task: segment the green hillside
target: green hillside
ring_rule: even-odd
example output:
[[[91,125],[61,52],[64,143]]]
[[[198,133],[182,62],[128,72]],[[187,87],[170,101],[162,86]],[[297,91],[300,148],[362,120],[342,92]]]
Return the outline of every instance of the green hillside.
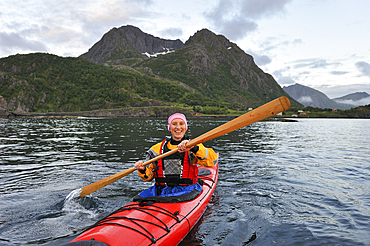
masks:
[[[80,58],[65,58],[48,54],[37,53],[25,55],[17,55],[0,59],[0,95],[6,100],[9,111],[28,112],[69,112],[122,107],[129,106],[136,106],[151,99],[156,100],[158,105],[174,102],[177,98],[184,102],[191,98],[200,98],[200,93],[192,92],[176,83],[158,79],[125,69],[116,70],[106,66],[92,63]]]

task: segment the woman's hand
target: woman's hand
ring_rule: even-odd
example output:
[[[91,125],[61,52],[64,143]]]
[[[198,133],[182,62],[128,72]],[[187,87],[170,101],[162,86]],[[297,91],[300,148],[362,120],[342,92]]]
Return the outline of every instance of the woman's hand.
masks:
[[[134,166],[135,169],[138,170],[144,170],[145,168],[143,165],[144,162],[140,160],[136,162]]]
[[[189,147],[191,148],[186,147],[186,146],[189,141],[190,140],[183,140],[178,146],[178,152],[182,153],[183,152],[189,151],[195,146]]]

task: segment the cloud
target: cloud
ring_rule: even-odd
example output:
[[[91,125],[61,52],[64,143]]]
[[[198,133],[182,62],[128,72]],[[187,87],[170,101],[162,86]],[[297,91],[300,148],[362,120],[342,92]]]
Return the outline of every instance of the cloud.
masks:
[[[345,104],[349,104],[355,106],[360,106],[369,105],[370,103],[370,97],[366,97],[368,98],[363,98],[359,100],[335,100],[336,102]]]
[[[325,59],[319,59],[313,58],[311,59],[304,59],[298,60],[293,62],[293,68],[297,69],[300,68],[327,68],[329,65]]]
[[[292,43],[295,44],[302,44],[303,43],[302,39],[294,39]]]
[[[272,73],[272,74],[277,77],[281,77],[282,75],[282,70],[277,70]]]
[[[119,27],[127,23],[142,23],[156,15],[149,7],[154,3],[154,0],[128,0],[94,1],[82,0],[73,2],[65,0],[55,1],[49,1],[35,0],[31,2],[18,0],[4,2],[3,8],[7,11],[1,11],[1,18],[8,21],[0,24],[1,30],[1,35],[0,56],[16,53],[22,51],[27,52],[51,50],[51,52],[61,55],[62,52],[77,55],[82,54],[81,50],[85,50],[96,42],[108,31],[114,27]]]
[[[246,20],[242,17],[240,18],[236,18],[232,20],[228,20],[224,21],[220,27],[220,32],[226,37],[234,40],[238,40],[242,39],[247,36],[250,32],[252,32],[256,30],[258,26],[255,22]]]
[[[285,11],[285,5],[293,0],[261,0],[257,1],[253,0],[240,0],[238,1],[220,0],[214,8],[204,13],[204,17],[212,23],[216,30],[220,32],[228,38],[234,40],[238,40],[243,38],[258,28],[257,20],[267,17],[272,16]]]
[[[283,77],[279,77],[277,81],[280,85],[289,85],[294,84],[296,83],[294,79],[292,77],[288,76],[281,76]]]
[[[259,66],[263,66],[268,64],[272,62],[271,58],[266,55],[260,55],[256,53],[251,50],[247,50],[246,53],[252,55],[256,64]]]
[[[312,103],[313,101],[311,97],[309,96],[304,96],[300,97],[297,101],[303,104]]]
[[[18,34],[13,32],[13,33],[0,32],[0,41],[1,45],[0,48],[1,52],[6,52],[4,53],[13,52],[24,51],[41,52],[45,52],[48,50],[46,46],[42,43],[38,41],[30,40],[26,38],[22,37]]]
[[[92,3],[88,5],[90,5],[90,10],[85,12],[83,11],[76,13],[78,23],[81,27],[82,30],[86,32],[90,35],[100,35],[106,32],[114,27],[119,27],[123,25],[123,23],[132,23],[142,18],[149,18],[156,13],[154,13],[147,11],[142,8],[147,4],[140,4],[141,2],[145,3],[147,2],[151,4],[153,1],[148,1],[142,0],[138,2],[132,1],[114,0],[116,1]]]
[[[142,3],[146,5],[152,5],[154,2],[154,0],[130,0],[126,2]]]
[[[325,69],[329,67],[336,67],[342,64],[339,62],[329,62],[325,59],[317,58],[309,58],[307,59],[300,59],[292,62],[293,66],[293,68],[297,69],[300,68],[305,68],[316,69],[320,68]]]
[[[204,16],[214,25],[217,30],[228,38],[235,40],[243,39],[247,34],[256,30],[258,26],[255,22],[248,20],[248,18],[239,11],[241,10],[235,12],[234,7],[236,2],[232,2],[225,0],[220,0],[217,6],[213,9],[205,13],[204,12]]]
[[[363,98],[357,101],[354,102],[356,102],[360,105],[370,105],[370,97],[366,97],[368,98]]]
[[[242,5],[241,12],[242,12],[249,17],[255,19],[260,19],[260,18],[272,16],[280,12],[284,12],[286,4],[292,1],[292,0],[257,0],[259,1],[252,0],[248,0],[246,1],[242,1]]]
[[[277,39],[274,37],[267,37],[269,38],[260,44],[261,49],[265,52],[269,51],[286,47],[286,46],[295,45],[303,43],[302,39],[295,39],[292,41],[287,40],[285,41],[279,42],[275,42]]]
[[[362,61],[355,63],[356,68],[360,71],[362,76],[366,76],[370,77],[370,64],[366,62]]]
[[[333,75],[342,75],[347,74],[350,72],[344,71],[331,71],[330,73]]]
[[[279,49],[279,48],[284,46],[288,46],[292,44],[294,45],[302,43],[302,39],[295,39],[292,41],[288,41],[288,40],[281,42],[273,44],[273,39],[275,38],[270,37],[269,39],[264,42],[260,45],[262,51],[256,52],[249,49],[245,52],[251,55],[252,55],[257,65],[262,66],[270,64],[272,60],[270,56],[265,54],[269,54],[273,53],[271,51],[275,49]],[[262,56],[261,53],[265,53]]]
[[[181,28],[168,28],[166,29],[165,29],[159,32],[160,34],[160,35],[173,37],[176,38],[180,38],[183,34],[183,32]]]
[[[296,83],[294,79],[290,76],[285,76],[281,73],[286,69],[281,69],[283,70],[277,70],[272,73],[272,74],[280,85],[289,85],[294,84]],[[288,69],[290,68],[285,68]]]

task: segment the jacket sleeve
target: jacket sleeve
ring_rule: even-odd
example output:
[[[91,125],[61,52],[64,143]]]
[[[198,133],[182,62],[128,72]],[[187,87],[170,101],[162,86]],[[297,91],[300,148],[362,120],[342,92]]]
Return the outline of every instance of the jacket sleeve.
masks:
[[[157,168],[156,167],[156,165],[157,161],[146,166],[144,170],[138,170],[138,173],[141,178],[145,181],[149,182],[153,180],[154,178],[154,173],[153,169]],[[146,161],[147,161],[159,155],[160,143],[159,144],[152,146],[146,153]]]
[[[214,166],[217,161],[218,157],[218,156],[212,148],[206,148],[203,144],[199,144],[195,146],[194,147],[191,151],[195,157],[195,158],[193,161],[193,165],[199,164],[200,165],[206,167],[210,167]]]

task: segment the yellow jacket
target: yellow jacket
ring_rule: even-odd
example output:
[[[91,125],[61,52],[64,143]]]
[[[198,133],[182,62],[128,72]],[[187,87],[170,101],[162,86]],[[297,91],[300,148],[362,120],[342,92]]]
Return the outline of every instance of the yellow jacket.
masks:
[[[192,161],[192,165],[200,165],[206,167],[210,167],[214,166],[217,161],[218,156],[212,148],[207,148],[202,144],[198,144],[191,150],[187,153]],[[154,172],[153,170],[156,166],[157,162],[154,162],[148,165],[150,166],[145,168],[145,170],[138,170],[139,176],[145,181],[152,181],[154,178]],[[162,142],[160,142],[150,148],[146,153],[146,160],[150,160],[150,159],[154,158],[160,154]],[[173,150],[173,149],[177,148],[177,145],[172,145],[170,140],[168,141],[167,146],[169,150]]]

